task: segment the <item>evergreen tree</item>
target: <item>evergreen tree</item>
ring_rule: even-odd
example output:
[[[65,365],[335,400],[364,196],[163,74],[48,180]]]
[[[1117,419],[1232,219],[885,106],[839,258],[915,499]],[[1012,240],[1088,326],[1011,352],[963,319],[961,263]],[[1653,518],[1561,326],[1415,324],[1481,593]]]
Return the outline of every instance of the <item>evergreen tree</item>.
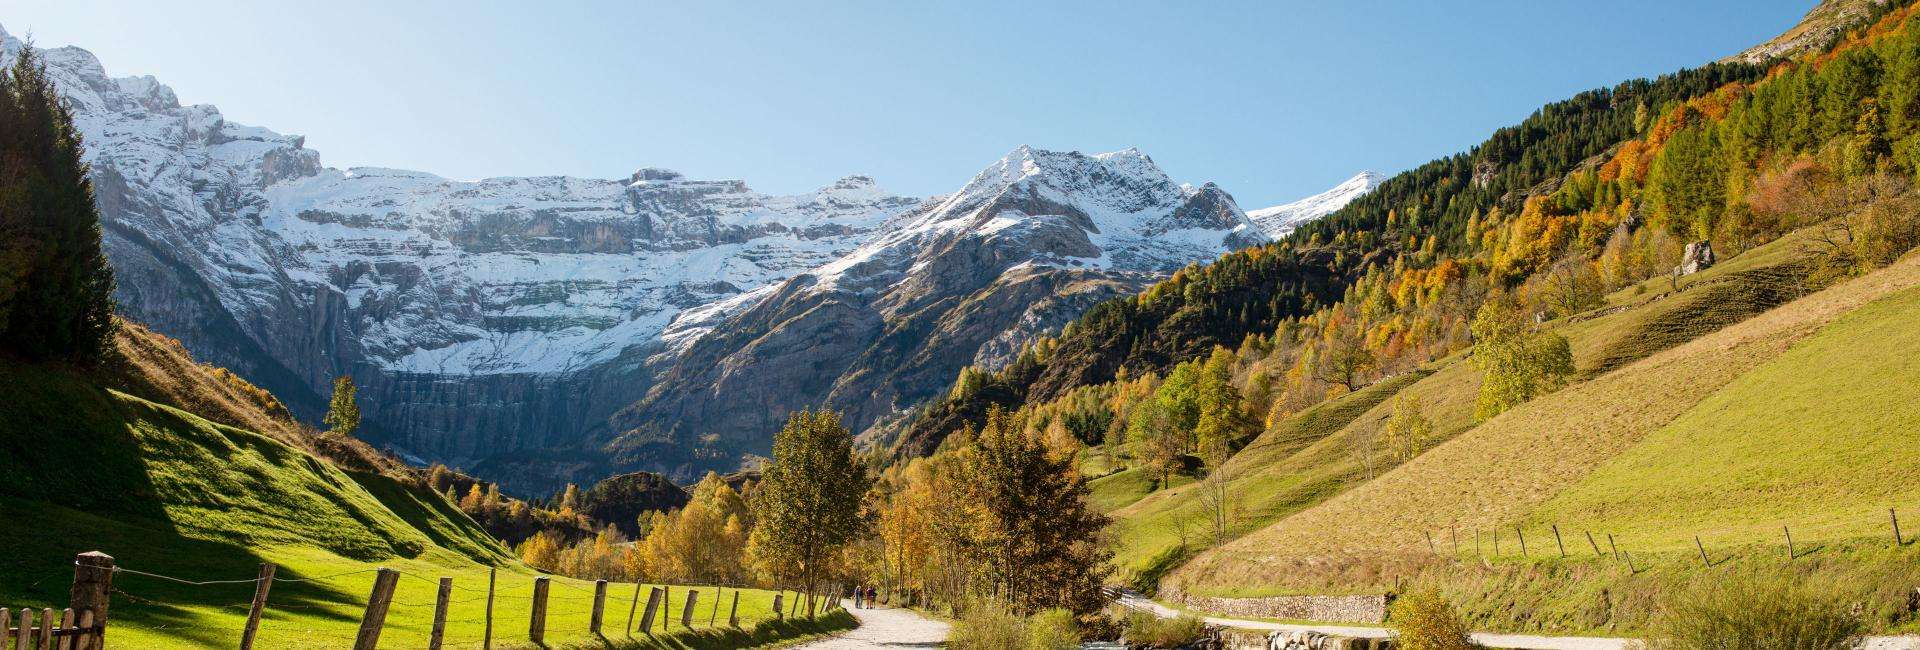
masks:
[[[329,409],[323,421],[330,431],[346,436],[351,436],[360,425],[361,416],[356,399],[357,388],[350,376],[341,376],[336,379]]]
[[[101,360],[110,347],[113,328],[113,276],[102,249],[100,218],[93,194],[80,135],[73,125],[71,114],[31,46],[23,49],[10,70],[0,71],[0,161],[0,251],[0,335],[0,346],[30,359],[56,359],[88,364]]]
[[[1086,482],[1073,467],[1072,455],[1052,453],[1019,419],[1000,409],[993,409],[970,452],[964,456],[965,501],[978,511],[971,548],[995,596],[1023,614],[1053,607],[1065,607],[1081,612],[1097,611],[1103,602],[1099,590],[1109,570],[1105,564],[1110,555],[1097,538],[1109,520],[1086,506]]]
[[[860,508],[873,480],[854,452],[851,435],[834,412],[795,411],[775,438],[773,456],[753,494],[752,513],[757,523],[750,536],[750,553],[762,567],[777,578],[796,581],[810,597],[840,548],[865,533],[868,524]]]

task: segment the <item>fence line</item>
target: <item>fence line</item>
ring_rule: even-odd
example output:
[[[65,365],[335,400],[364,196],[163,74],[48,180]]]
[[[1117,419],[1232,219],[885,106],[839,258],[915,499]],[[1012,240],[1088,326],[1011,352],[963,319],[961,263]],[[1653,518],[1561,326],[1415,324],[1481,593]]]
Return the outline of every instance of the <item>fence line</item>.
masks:
[[[671,629],[676,618],[681,629],[694,629],[704,613],[707,629],[720,629],[721,609],[727,609],[726,627],[738,628],[742,590],[766,588],[731,582],[705,585],[658,585],[653,588],[659,600],[648,598],[647,622],[657,619],[662,623],[657,631],[649,623],[634,631],[632,610],[645,583],[614,583],[598,579],[590,588],[540,573],[528,583],[504,584],[490,571],[486,589],[463,585],[449,577],[434,578],[382,566],[306,577],[280,577],[277,564],[262,562],[257,576],[246,579],[186,578],[116,565],[112,557],[93,551],[75,556],[71,608],[14,610],[0,607],[0,647],[50,647],[62,650],[95,650],[104,644],[112,595],[132,604],[161,607],[198,607],[245,614],[243,625],[235,632],[239,648],[250,650],[260,634],[292,633],[348,642],[356,649],[375,647],[389,615],[432,621],[429,647],[437,650],[448,635],[447,623],[484,627],[479,643],[489,649],[499,632],[512,637],[514,621],[525,621],[529,641],[543,642],[548,600],[570,603],[569,616],[591,607],[588,632],[599,636],[606,619],[606,602],[611,595],[616,613],[625,594],[612,587],[634,584],[627,623],[614,623],[629,635],[636,631],[651,635]],[[228,603],[174,603],[133,593],[115,583],[115,577],[162,582],[202,590],[252,586],[252,598]],[[837,609],[839,585],[829,583],[810,593],[802,590],[772,589],[773,619],[821,614]],[[357,635],[287,621],[277,625],[266,617],[267,610],[337,612],[358,604],[365,606]],[[366,583],[350,584],[339,579],[374,573],[371,593],[362,601],[340,598],[320,598],[312,602],[271,603],[274,583],[314,584],[347,593],[367,588]],[[438,590],[433,603],[394,597],[401,577],[426,583]],[[451,616],[454,606],[473,604],[486,601],[484,614]],[[496,610],[500,601],[517,601],[527,617]],[[797,612],[801,599],[810,596],[817,600],[815,612]],[[780,612],[786,591],[793,591],[795,612]],[[195,625],[162,625],[157,630],[196,630]],[[473,595],[452,599],[455,588]],[[556,584],[563,588],[557,595],[544,587]],[[733,590],[731,605],[723,603],[728,589]],[[680,611],[665,611],[676,604]]]
[[[1588,542],[1597,560],[1611,555],[1614,561],[1625,564],[1633,574],[1652,567],[1648,564],[1634,562],[1634,558],[1621,540],[1617,540],[1614,533],[1588,529],[1579,531]],[[1423,530],[1413,540],[1413,547],[1425,546],[1429,553],[1437,556],[1448,555],[1457,558],[1463,555],[1458,539],[1459,523],[1450,524],[1445,531],[1453,542],[1451,555],[1440,553],[1434,541],[1434,531]],[[1920,541],[1920,537],[1910,538],[1902,533],[1897,508],[1888,508],[1883,523],[1889,526],[1895,548]],[[1472,556],[1489,561],[1513,556],[1500,552],[1499,527],[1494,528],[1492,539],[1493,555],[1482,553],[1479,528],[1475,526]],[[1711,549],[1701,535],[1695,534],[1691,537],[1695,544],[1695,553],[1703,565],[1709,568],[1735,558],[1730,554],[1715,560]],[[1553,535],[1558,559],[1578,559],[1567,551],[1558,522],[1550,522],[1542,525]],[[1804,556],[1797,547],[1791,526],[1784,524],[1780,527],[1785,541],[1786,558],[1789,562]],[[1528,550],[1523,526],[1516,525],[1512,528],[1520,543],[1519,558],[1530,558],[1535,555]],[[1606,536],[1609,551],[1602,551],[1597,542],[1596,533]],[[1766,542],[1754,542],[1740,546],[1771,546]],[[1872,539],[1864,535],[1856,539]],[[1547,557],[1554,557],[1549,550]]]

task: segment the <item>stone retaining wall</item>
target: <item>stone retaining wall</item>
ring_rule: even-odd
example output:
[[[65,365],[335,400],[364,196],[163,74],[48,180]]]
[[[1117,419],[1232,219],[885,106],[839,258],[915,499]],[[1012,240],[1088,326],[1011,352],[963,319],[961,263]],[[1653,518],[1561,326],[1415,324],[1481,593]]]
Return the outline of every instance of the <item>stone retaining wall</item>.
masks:
[[[1377,624],[1385,621],[1389,598],[1385,595],[1307,596],[1283,596],[1252,598],[1227,598],[1205,597],[1180,594],[1176,599],[1188,608],[1223,617],[1266,618],[1329,622],[1343,622]]]

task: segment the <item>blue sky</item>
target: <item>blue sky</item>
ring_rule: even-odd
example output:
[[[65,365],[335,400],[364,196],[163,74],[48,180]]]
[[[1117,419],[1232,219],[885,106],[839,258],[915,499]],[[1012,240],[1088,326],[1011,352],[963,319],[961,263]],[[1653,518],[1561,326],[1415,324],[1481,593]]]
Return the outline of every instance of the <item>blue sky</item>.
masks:
[[[96,52],[112,75],[153,74],[188,102],[217,104],[230,120],[302,134],[331,166],[373,165],[424,170],[456,178],[545,174],[621,177],[642,166],[669,167],[699,178],[740,178],[764,192],[804,192],[851,173],[869,173],[894,192],[921,195],[950,191],[1016,145],[1103,152],[1137,145],[1183,183],[1219,182],[1250,209],[1313,193],[1366,168],[1391,173],[1468,147],[1544,103],[1593,87],[1706,63],[1782,32],[1812,6],[1812,0],[1323,2],[641,2],[570,3],[340,2],[99,2],[91,0],[0,0],[0,25],[43,46],[78,45]]]

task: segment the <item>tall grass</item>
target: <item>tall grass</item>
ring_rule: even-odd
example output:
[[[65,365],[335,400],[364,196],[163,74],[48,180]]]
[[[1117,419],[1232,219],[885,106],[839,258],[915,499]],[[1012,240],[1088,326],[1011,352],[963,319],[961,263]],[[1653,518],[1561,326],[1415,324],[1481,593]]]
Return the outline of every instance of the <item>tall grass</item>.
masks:
[[[1830,586],[1812,584],[1789,577],[1738,577],[1714,581],[1679,591],[1665,603],[1655,623],[1655,647],[1690,650],[1836,650],[1860,647],[1867,627],[1864,620],[1854,612],[1855,607]]]
[[[1181,648],[1198,641],[1207,634],[1205,624],[1200,618],[1184,614],[1176,618],[1162,618],[1146,612],[1133,612],[1126,617],[1124,625],[1124,638],[1130,647],[1146,646],[1153,648]]]

